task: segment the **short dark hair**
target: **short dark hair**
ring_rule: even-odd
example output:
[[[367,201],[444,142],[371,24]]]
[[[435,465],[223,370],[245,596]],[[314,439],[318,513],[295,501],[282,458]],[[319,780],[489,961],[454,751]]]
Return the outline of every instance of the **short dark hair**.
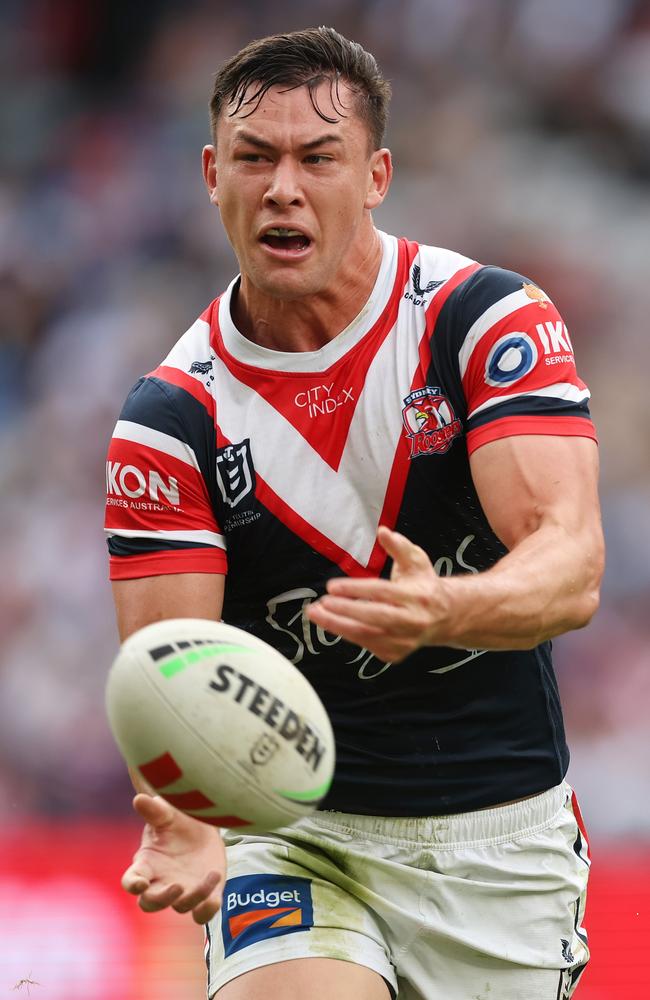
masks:
[[[329,80],[332,103],[341,108],[338,86],[342,80],[356,93],[356,112],[367,125],[374,149],[381,147],[386,127],[391,90],[389,82],[383,78],[374,56],[330,27],[321,27],[274,35],[251,42],[221,67],[216,76],[210,107],[211,128],[215,140],[219,117],[226,105],[235,105],[229,114],[236,114],[244,107],[249,107],[252,114],[270,88],[277,85],[285,85],[290,89],[307,86],[313,107],[323,120],[333,123],[339,119],[326,115],[318,105],[315,94],[316,89],[324,80]]]

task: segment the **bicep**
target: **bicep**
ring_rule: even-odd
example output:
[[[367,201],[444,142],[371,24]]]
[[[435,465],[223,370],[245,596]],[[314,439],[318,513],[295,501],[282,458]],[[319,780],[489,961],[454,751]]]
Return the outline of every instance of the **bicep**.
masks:
[[[598,452],[594,441],[583,437],[538,435],[508,437],[490,442],[477,449],[470,458],[471,473],[482,507],[495,533],[510,550],[544,524],[555,524],[573,537],[584,539],[585,543],[602,547],[598,490]]]
[[[112,585],[119,633],[122,641],[137,630],[149,624],[163,619],[188,617],[219,620],[222,612],[225,584],[225,575],[217,573],[183,573],[152,576],[134,579],[114,581]]]

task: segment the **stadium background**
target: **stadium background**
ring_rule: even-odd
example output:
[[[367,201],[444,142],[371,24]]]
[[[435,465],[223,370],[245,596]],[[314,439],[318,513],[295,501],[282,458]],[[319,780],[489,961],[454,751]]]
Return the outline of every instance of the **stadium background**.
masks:
[[[395,89],[389,137],[397,172],[389,202],[375,217],[382,228],[523,271],[551,293],[568,321],[583,378],[591,385],[602,448],[602,495],[609,556],[601,609],[588,630],[556,641],[557,663],[573,755],[570,775],[579,792],[596,861],[588,913],[595,955],[580,992],[581,1000],[640,1000],[650,995],[650,762],[648,726],[650,707],[650,337],[650,3],[633,0],[312,0],[239,1],[3,0],[0,9],[0,534],[2,540],[0,702],[0,998],[27,995],[49,999],[191,1000],[204,994],[200,930],[174,914],[145,918],[118,888],[118,876],[139,837],[130,817],[130,791],[103,717],[103,684],[116,641],[101,529],[105,448],[118,410],[132,380],[153,367],[234,272],[233,258],[202,187],[198,152],[208,137],[207,100],[216,66],[253,37],[328,22],[374,51]]]

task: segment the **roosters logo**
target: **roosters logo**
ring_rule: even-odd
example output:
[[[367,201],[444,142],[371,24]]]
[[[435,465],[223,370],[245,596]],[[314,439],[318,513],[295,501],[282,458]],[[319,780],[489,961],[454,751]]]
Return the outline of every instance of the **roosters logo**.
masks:
[[[433,454],[445,454],[449,449],[454,439],[461,434],[461,422],[455,415],[450,402],[439,387],[426,386],[411,393],[404,399],[403,421],[411,446],[410,458]]]

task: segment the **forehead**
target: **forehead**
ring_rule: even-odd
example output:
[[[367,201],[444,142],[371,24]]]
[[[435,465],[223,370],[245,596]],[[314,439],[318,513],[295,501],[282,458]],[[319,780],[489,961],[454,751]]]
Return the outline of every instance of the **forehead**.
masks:
[[[358,142],[360,134],[367,136],[367,127],[357,113],[357,94],[343,81],[332,87],[329,80],[325,80],[310,92],[306,85],[287,89],[286,85],[272,86],[258,103],[242,106],[236,114],[230,115],[228,106],[222,111],[217,128],[219,138],[234,140],[243,132],[247,133],[254,132],[267,141],[292,145],[307,143],[322,134],[335,134],[345,141]],[[252,84],[244,99],[255,93],[256,85]],[[316,107],[327,117],[328,121],[319,115]]]

